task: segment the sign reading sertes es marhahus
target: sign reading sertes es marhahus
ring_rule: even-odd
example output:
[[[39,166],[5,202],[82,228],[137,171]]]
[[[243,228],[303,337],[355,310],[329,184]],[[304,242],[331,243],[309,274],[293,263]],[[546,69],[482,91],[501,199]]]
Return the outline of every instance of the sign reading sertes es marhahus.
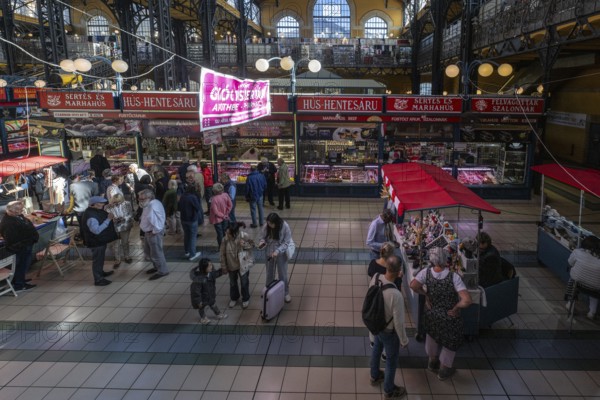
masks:
[[[235,77],[223,74],[204,68],[201,73],[199,114],[201,131],[237,125],[263,117],[271,115],[271,107],[269,89],[269,81],[241,80]]]

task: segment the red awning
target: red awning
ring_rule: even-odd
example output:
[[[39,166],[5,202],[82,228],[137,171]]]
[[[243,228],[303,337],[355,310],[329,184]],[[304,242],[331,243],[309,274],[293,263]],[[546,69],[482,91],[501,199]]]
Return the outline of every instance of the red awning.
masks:
[[[37,170],[67,161],[67,159],[62,157],[44,156],[36,156],[32,157],[11,159],[0,161],[0,177],[8,176],[20,173],[28,172]]]
[[[397,205],[399,211],[403,210],[407,211],[454,207],[464,207],[499,214],[500,211],[481,198],[455,179],[447,172],[438,167],[420,163],[401,163],[399,164],[386,164],[382,169],[384,181]]]
[[[595,196],[600,198],[600,171],[592,169],[578,169],[560,166],[559,164],[545,164],[543,165],[533,166],[531,169],[544,175],[578,189],[582,190]]]

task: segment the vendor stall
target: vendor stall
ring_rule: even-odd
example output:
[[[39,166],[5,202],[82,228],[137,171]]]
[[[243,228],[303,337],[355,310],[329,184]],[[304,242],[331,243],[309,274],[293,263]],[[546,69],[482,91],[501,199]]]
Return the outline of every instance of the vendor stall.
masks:
[[[542,174],[541,204],[542,208],[541,215],[541,223],[538,231],[537,254],[538,261],[551,270],[564,282],[569,281],[568,263],[567,261],[573,249],[578,248],[582,240],[593,233],[582,227],[582,216],[586,193],[600,199],[600,171],[589,169],[578,169],[566,167],[558,164],[548,164],[533,167],[532,170]],[[579,190],[579,209],[578,222],[575,223],[560,215],[557,210],[545,204],[544,189],[545,177],[551,178]]]
[[[388,206],[398,213],[400,222],[405,219],[404,223],[398,224],[395,233],[400,247],[407,278],[403,281],[407,302],[407,306],[414,319],[418,321],[423,302],[416,293],[412,292],[408,286],[413,277],[426,265],[427,250],[433,247],[445,247],[456,241],[459,236],[458,229],[449,222],[439,210],[445,208],[456,207],[478,210],[480,220],[482,211],[499,214],[501,212],[479,197],[439,167],[418,163],[402,163],[382,166],[383,181],[389,198]],[[453,271],[461,276],[473,299],[473,305],[462,312],[465,323],[465,335],[477,335],[480,325],[480,313],[485,313],[487,309],[480,309],[480,300],[482,292],[478,285],[478,270],[477,249],[472,253],[460,251],[457,245],[453,257]],[[513,305],[504,309],[503,313],[482,318],[486,325],[515,313],[517,304],[518,279],[514,279],[511,289],[511,298],[496,299]],[[404,214],[411,211],[420,211],[420,217],[404,218]],[[486,297],[488,303],[494,300]]]

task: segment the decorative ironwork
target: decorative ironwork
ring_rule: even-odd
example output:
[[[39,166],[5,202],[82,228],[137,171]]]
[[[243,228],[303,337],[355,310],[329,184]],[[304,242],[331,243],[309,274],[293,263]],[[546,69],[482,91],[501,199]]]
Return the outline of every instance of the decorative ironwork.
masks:
[[[36,0],[39,25],[40,41],[43,48],[45,61],[56,64],[61,60],[69,58],[68,53],[66,35],[64,28],[64,11],[62,3],[52,0]],[[50,82],[51,70],[49,64],[44,64],[45,80]]]
[[[170,0],[148,0],[148,8],[150,16],[152,37],[157,45],[153,50],[154,59],[157,64],[161,64],[173,55],[169,52],[174,52],[175,47],[172,27],[171,23],[170,4]],[[176,88],[174,62],[171,60],[155,70],[155,82],[160,86],[167,90]],[[167,51],[161,49],[166,49]]]
[[[13,10],[9,1],[2,1],[2,22],[0,25],[0,32],[4,38],[5,38],[10,42],[14,42],[14,34],[15,30]],[[2,45],[5,56],[7,67],[7,71],[10,76],[16,73],[16,61],[14,53],[14,47],[3,41]]]

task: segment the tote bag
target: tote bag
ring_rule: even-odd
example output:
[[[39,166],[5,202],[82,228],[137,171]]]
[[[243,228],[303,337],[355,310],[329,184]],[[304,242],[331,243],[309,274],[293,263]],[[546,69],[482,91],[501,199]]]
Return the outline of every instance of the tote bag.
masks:
[[[288,259],[291,259],[294,255],[296,247],[295,243],[292,238],[290,241],[287,248],[286,253]]]
[[[238,257],[240,264],[240,275],[245,275],[254,265],[254,258],[252,252],[247,250],[243,250],[238,253]]]

